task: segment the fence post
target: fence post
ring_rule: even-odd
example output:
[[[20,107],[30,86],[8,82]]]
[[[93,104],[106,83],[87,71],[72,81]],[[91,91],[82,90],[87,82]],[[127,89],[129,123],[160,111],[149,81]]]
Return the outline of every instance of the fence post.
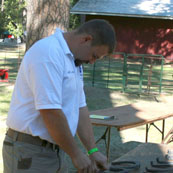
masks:
[[[109,79],[110,67],[110,57],[109,57],[108,70],[107,83],[107,89],[109,85]]]
[[[162,57],[161,64],[161,69],[160,78],[159,91],[159,95],[162,91],[162,82],[163,72],[164,58],[165,57],[161,56]]]
[[[124,52],[124,58],[123,71],[123,77],[122,75],[123,81],[122,80],[123,87],[122,88],[124,93],[126,89],[127,73],[127,56]]]
[[[142,88],[143,76],[144,62],[144,54],[142,57],[142,64],[140,70],[140,74],[139,87],[139,91],[141,94]]]
[[[95,67],[96,61],[93,66],[93,74],[92,81],[92,85],[94,88],[95,76]]]

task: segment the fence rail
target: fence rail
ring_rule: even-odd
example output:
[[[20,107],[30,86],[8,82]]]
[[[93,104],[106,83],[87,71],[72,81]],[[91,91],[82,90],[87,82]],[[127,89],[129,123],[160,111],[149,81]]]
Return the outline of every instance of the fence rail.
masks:
[[[173,70],[170,65],[164,64],[164,57],[161,55],[137,54],[126,54],[122,52],[117,52],[111,57],[106,57],[103,59],[98,61],[93,65],[84,65],[84,80],[86,85],[90,85],[94,87],[110,88],[111,89],[118,90],[124,92],[147,93],[154,93],[171,92],[171,88],[173,91]],[[165,67],[165,72],[164,70]]]

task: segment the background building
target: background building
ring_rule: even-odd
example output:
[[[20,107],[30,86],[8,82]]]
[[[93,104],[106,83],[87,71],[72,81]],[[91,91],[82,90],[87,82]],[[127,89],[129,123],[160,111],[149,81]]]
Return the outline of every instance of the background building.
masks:
[[[157,55],[155,54],[163,55],[167,61],[173,61],[173,0],[79,0],[79,2],[71,9],[71,13],[75,14],[79,14],[83,16],[82,18],[87,21],[88,20],[98,18],[105,19],[111,22],[115,28],[117,37],[117,46],[115,51],[118,52],[142,54],[150,54]]]

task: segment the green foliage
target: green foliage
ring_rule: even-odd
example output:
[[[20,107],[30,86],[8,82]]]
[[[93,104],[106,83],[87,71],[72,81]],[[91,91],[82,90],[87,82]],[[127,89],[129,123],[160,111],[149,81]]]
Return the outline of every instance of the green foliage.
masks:
[[[5,32],[5,19],[3,13],[1,11],[0,16],[1,25],[0,28],[0,35],[4,30]]]
[[[3,12],[0,13],[0,19],[1,23],[0,28],[0,33],[7,30],[13,35],[16,37],[19,36],[21,36],[24,31],[25,29],[26,31],[26,26],[24,21],[26,20],[26,15],[25,17],[23,13],[26,9],[26,0],[4,0],[4,8]],[[69,28],[70,30],[74,29],[78,26],[80,25],[80,16],[75,14],[70,14],[69,24]],[[70,6],[73,7],[78,1],[79,0],[70,0]]]
[[[23,31],[25,28],[25,26],[23,26],[24,17],[23,13],[25,9],[26,5],[26,4],[25,0],[5,0],[4,3],[4,9],[0,16],[1,24],[0,30],[7,30],[16,37],[22,35]]]
[[[80,24],[80,16],[75,14],[70,14],[69,27],[70,30],[72,30],[79,26]],[[70,0],[70,6],[72,7],[80,0]]]

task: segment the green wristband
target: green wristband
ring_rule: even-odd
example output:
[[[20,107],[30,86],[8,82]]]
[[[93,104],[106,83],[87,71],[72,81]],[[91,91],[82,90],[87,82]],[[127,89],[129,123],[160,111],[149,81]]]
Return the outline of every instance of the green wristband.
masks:
[[[98,151],[98,150],[97,146],[96,148],[94,148],[88,151],[88,155],[92,155],[91,154]]]

